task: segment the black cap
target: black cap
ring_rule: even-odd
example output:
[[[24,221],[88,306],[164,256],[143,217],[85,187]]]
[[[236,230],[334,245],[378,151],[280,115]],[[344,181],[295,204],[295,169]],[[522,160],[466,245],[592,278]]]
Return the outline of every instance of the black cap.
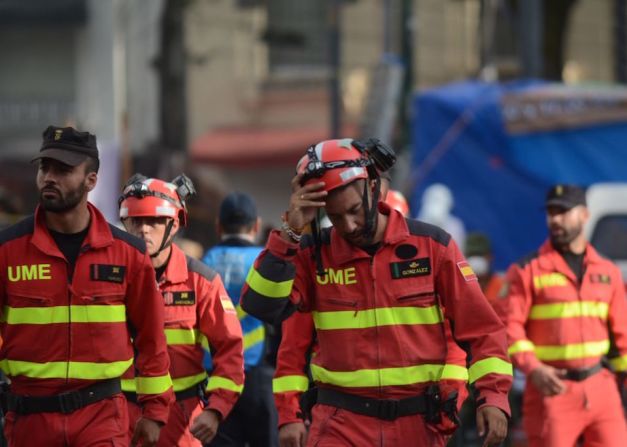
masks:
[[[247,225],[256,221],[257,217],[257,210],[254,200],[247,194],[239,192],[233,192],[226,196],[220,205],[219,216],[220,225]]]
[[[490,240],[486,234],[479,232],[472,232],[467,235],[465,245],[465,253],[464,253],[466,257],[475,256],[482,256],[491,254],[491,245]]]
[[[39,155],[30,161],[32,162],[42,158],[49,158],[54,159],[71,166],[77,166],[89,157],[98,159],[99,157],[96,141],[96,136],[87,132],[82,132],[70,127],[58,127],[50,125],[43,131],[43,140]]]
[[[545,206],[548,207],[553,206],[566,209],[570,209],[576,206],[581,205],[586,206],[586,198],[584,189],[576,185],[568,184],[557,184],[550,188],[547,194]]]

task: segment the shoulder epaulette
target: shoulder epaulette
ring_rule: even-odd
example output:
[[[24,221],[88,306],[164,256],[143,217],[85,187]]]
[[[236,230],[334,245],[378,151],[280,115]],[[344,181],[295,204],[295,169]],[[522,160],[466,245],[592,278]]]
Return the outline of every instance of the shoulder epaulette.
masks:
[[[146,246],[145,242],[141,239],[109,223],[113,238],[121,240],[130,245],[139,251],[144,255],[146,251]]]
[[[450,234],[437,226],[417,220],[406,218],[407,225],[410,233],[415,236],[420,236],[429,237],[438,243],[446,247],[447,247],[451,239]]]
[[[17,223],[1,231],[0,232],[0,245],[12,240],[19,238],[27,234],[32,234],[34,231],[34,215],[31,215]]]
[[[537,250],[533,252],[526,255],[515,262],[519,267],[523,268],[528,264],[534,259],[538,257],[539,253]]]
[[[186,258],[188,271],[194,272],[200,275],[210,281],[214,279],[217,273],[212,269],[208,266],[202,262],[196,259],[186,255]]]

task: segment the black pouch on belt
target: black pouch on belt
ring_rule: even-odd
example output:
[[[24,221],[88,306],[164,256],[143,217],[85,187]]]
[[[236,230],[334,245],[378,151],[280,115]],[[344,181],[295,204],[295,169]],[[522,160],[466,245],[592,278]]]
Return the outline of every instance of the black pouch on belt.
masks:
[[[436,428],[438,432],[445,434],[451,434],[459,427],[460,421],[457,412],[457,404],[458,392],[455,390],[450,392],[447,396],[443,396],[438,385],[432,385],[427,388],[425,395],[427,404],[427,410],[425,415],[425,419],[427,423]]]

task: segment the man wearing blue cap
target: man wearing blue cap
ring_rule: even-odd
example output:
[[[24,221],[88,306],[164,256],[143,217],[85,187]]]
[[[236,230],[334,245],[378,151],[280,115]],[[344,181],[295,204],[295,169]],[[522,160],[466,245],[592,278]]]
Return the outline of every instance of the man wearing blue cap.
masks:
[[[268,347],[266,329],[263,322],[245,313],[239,305],[240,292],[249,270],[262,248],[254,243],[262,225],[254,201],[249,195],[239,192],[232,192],[221,203],[217,225],[220,243],[208,250],[202,261],[219,273],[236,308],[244,336],[245,382],[243,393],[229,416],[220,426],[218,434],[210,446],[229,446],[272,447],[277,445],[277,418],[272,391],[273,368],[267,360]],[[205,367],[211,368],[210,358]]]

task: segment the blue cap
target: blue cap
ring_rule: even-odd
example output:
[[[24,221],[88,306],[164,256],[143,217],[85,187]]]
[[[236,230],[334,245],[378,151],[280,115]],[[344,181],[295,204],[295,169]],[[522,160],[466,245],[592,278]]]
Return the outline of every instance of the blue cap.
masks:
[[[247,225],[256,221],[257,217],[257,209],[254,200],[247,194],[239,192],[233,192],[226,196],[220,205],[219,216],[220,225]]]

